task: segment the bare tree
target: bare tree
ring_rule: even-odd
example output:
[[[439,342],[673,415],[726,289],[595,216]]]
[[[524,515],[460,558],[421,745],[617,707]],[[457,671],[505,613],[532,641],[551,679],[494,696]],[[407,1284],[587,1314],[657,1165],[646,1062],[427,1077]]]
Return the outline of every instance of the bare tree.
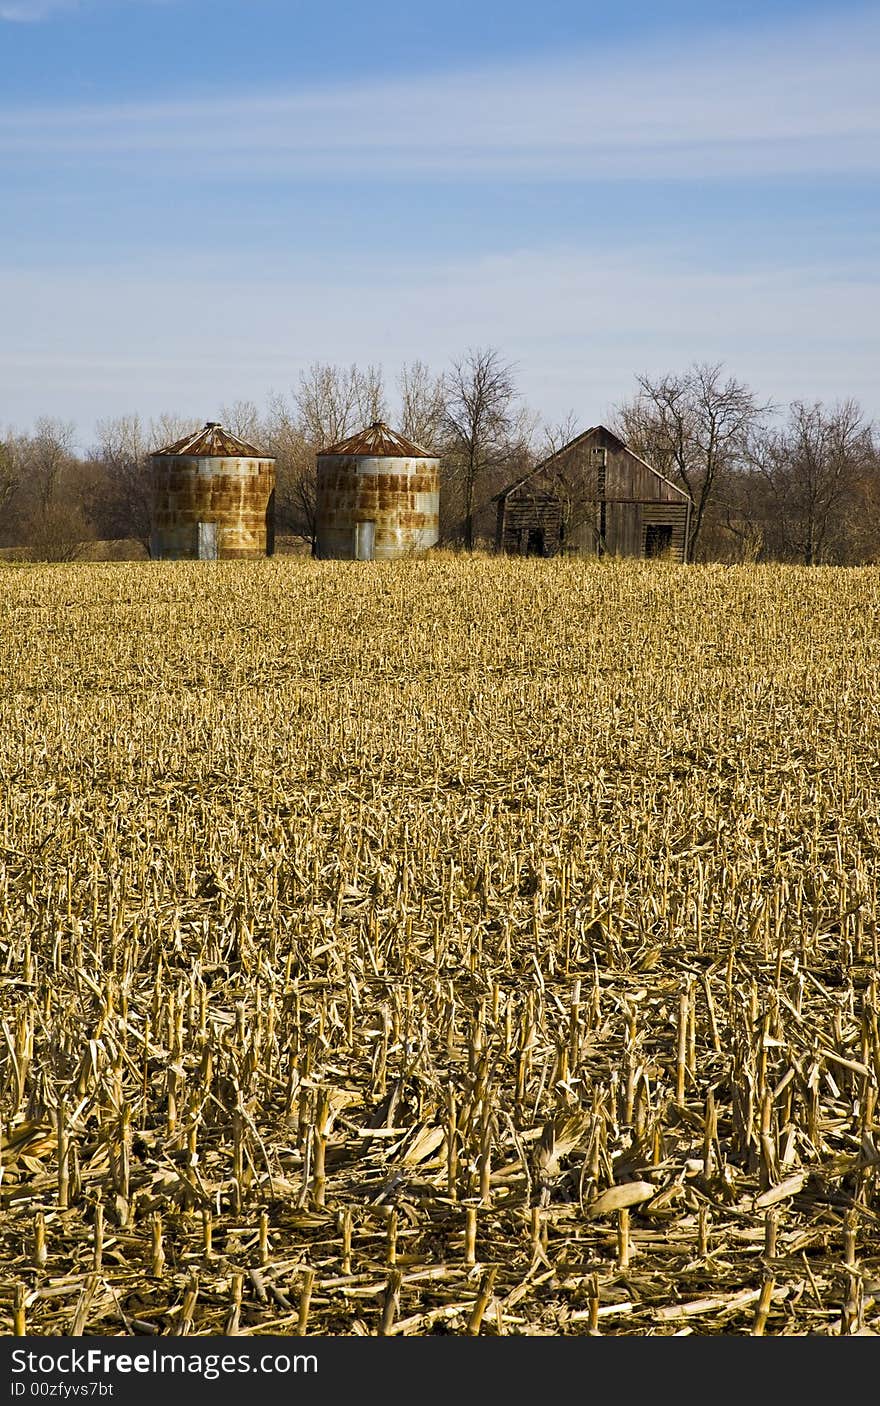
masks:
[[[297,421],[304,438],[318,450],[344,438],[356,430],[386,416],[382,369],[373,365],[362,371],[355,365],[346,368],[314,362],[306,372],[301,373],[293,398]]]
[[[355,365],[346,368],[314,362],[300,377],[289,398],[276,393],[271,396],[262,436],[263,444],[276,458],[276,510],[279,524],[314,547],[316,532],[316,454],[366,425],[386,416],[382,367],[372,365],[363,370]]]
[[[43,515],[47,513],[63,472],[70,464],[73,457],[73,447],[75,427],[72,423],[41,416],[35,423],[34,433],[27,442],[27,473],[39,508]]]
[[[100,524],[101,536],[109,538],[131,538],[137,540],[149,551],[151,528],[151,496],[147,459],[149,452],[149,438],[137,413],[101,420],[96,427],[98,442],[93,451],[93,460],[102,474],[96,485],[95,497],[90,504],[90,515]]]
[[[574,410],[570,410],[563,419],[552,424],[544,423],[536,459],[540,462],[556,453],[570,443],[581,433],[578,416]]]
[[[864,500],[866,490],[877,482],[878,460],[871,429],[855,401],[849,399],[828,409],[821,403],[792,402],[788,422],[781,430],[769,431],[752,444],[751,463],[769,490],[772,531],[777,554],[810,565],[826,561],[844,561],[850,555],[859,503]]]
[[[55,562],[77,561],[85,555],[95,535],[94,528],[81,503],[74,500],[67,500],[60,494],[50,500],[45,512],[41,511],[31,522],[27,535],[27,554],[32,560]]]
[[[275,457],[276,489],[276,518],[279,528],[313,545],[316,534],[316,446],[308,440],[302,429],[293,407],[281,395],[273,394],[269,401],[262,446]]]
[[[254,401],[238,399],[230,405],[220,406],[219,416],[222,423],[231,433],[256,447],[261,447],[261,439],[265,428],[258,409]]]
[[[582,433],[577,412],[570,410],[563,418],[553,423],[545,422],[534,428],[539,435],[536,454],[523,456],[522,471],[527,472],[535,466],[546,464],[541,474],[562,506],[562,541],[569,542],[573,541],[582,527],[593,523],[595,516],[593,489],[589,485],[589,475],[581,472],[571,472],[571,461],[554,462],[553,457],[572,443]]]
[[[352,366],[356,389],[356,407],[359,424],[356,428],[389,418],[384,386],[384,374],[381,366],[369,365],[364,371]]]
[[[513,456],[514,442],[521,444],[526,429],[516,411],[516,391],[513,366],[503,360],[499,350],[491,348],[470,348],[462,359],[454,361],[446,379],[446,404],[443,424],[451,455],[453,472],[457,466],[463,497],[463,539],[466,550],[473,551],[475,540],[474,526],[477,489],[492,471],[509,462]]]
[[[7,510],[21,485],[21,471],[20,456],[16,442],[10,434],[5,440],[0,441],[0,515],[0,534],[5,537]]]
[[[33,434],[8,437],[2,449],[4,492],[9,513],[4,515],[3,539],[6,544],[20,547],[32,560],[72,560],[82,555],[94,534],[85,506],[90,477],[82,461],[73,451],[74,425],[42,416],[35,423]]]
[[[96,442],[91,451],[88,467],[90,471],[84,476],[83,500],[86,511],[100,537],[111,540],[130,539],[139,542],[149,554],[151,537],[152,490],[149,462],[150,454],[165,447],[197,429],[200,422],[192,418],[166,413],[144,425],[139,416],[134,413],[100,420],[96,426]]]
[[[48,417],[41,417],[35,422],[33,434],[20,436],[6,446],[11,453],[14,478],[18,480],[15,490],[15,521],[12,527],[17,545],[25,549],[31,558],[41,560],[71,560],[83,554],[94,532],[85,509],[88,476],[81,461],[74,453],[75,425]]]
[[[652,378],[646,374],[636,376],[638,391],[635,398],[619,407],[618,418],[622,439],[663,474],[683,486],[694,502],[687,555],[694,560],[706,519],[724,475],[743,461],[749,435],[772,408],[771,403],[760,404],[749,387],[731,377],[724,378],[722,364],[695,364],[683,374]]]
[[[861,467],[856,468],[855,479],[847,496],[847,508],[841,536],[846,550],[847,563],[874,564],[880,563],[880,443],[877,438],[876,425],[866,426],[867,433]]]
[[[150,420],[146,435],[147,453],[151,454],[176,442],[185,436],[195,433],[204,422],[194,416],[184,416],[175,412],[165,412]]]
[[[715,516],[717,520],[717,531],[712,553],[715,558],[740,564],[753,563],[772,556],[772,542],[769,528],[768,487],[753,469],[752,458],[754,447],[764,436],[760,433],[751,438],[746,464],[735,472],[727,475],[723,490],[716,500]]]
[[[400,419],[399,426],[403,434],[426,450],[434,450],[440,442],[446,410],[445,385],[443,376],[433,374],[424,362],[417,360],[410,364],[404,364],[397,380],[400,402]]]

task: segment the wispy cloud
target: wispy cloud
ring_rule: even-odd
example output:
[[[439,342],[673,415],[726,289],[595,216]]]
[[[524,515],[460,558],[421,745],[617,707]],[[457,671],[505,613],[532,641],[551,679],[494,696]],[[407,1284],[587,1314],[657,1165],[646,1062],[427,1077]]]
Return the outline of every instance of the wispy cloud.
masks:
[[[78,9],[81,0],[18,0],[18,3],[0,3],[0,20],[16,23],[29,23],[41,21],[58,11]]]
[[[0,20],[12,23],[35,23],[46,20],[57,14],[79,11],[85,13],[100,7],[119,6],[125,4],[166,3],[168,0],[0,0]]]
[[[880,355],[880,287],[870,275],[846,280],[829,268],[793,265],[785,274],[757,268],[722,272],[703,264],[659,258],[647,247],[589,256],[557,247],[468,260],[349,258],[342,269],[336,259],[314,257],[295,266],[264,266],[257,279],[237,260],[158,260],[140,272],[107,269],[0,273],[0,373],[7,403],[21,420],[52,412],[79,420],[84,430],[99,416],[138,408],[147,415],[173,409],[200,415],[244,395],[262,403],[270,390],[286,390],[311,360],[382,362],[389,374],[418,356],[440,368],[469,344],[496,344],[518,362],[521,387],[532,406],[552,421],[573,408],[587,423],[606,416],[611,405],[632,393],[634,372],[678,369],[696,359],[719,360],[779,404],[798,396],[828,400],[853,394],[876,417],[880,412],[874,368]],[[196,356],[185,336],[169,336],[169,328],[198,328]]]
[[[228,79],[195,97],[79,106],[0,106],[0,172],[6,171],[8,267],[0,266],[0,375],[5,403],[24,424],[44,412],[77,419],[86,435],[97,417],[137,409],[147,416],[171,409],[208,416],[223,403],[287,388],[310,360],[383,362],[389,372],[417,356],[439,367],[470,344],[496,344],[519,362],[522,388],[531,404],[552,421],[572,409],[591,423],[632,390],[634,372],[677,369],[696,359],[721,360],[769,399],[857,397],[879,418],[880,284],[867,251],[880,167],[880,12],[839,12],[828,22],[656,44],[343,85],[334,75],[287,92],[238,93]],[[570,182],[562,202],[547,192],[546,218],[500,224],[478,182],[520,180],[516,209],[528,198],[544,214],[543,178]],[[750,251],[715,242],[708,183],[725,180],[722,209],[740,212]],[[87,243],[78,210],[114,208],[118,196],[123,210],[110,243]],[[442,238],[419,239],[439,210],[462,230],[453,247],[505,252],[452,256]],[[327,182],[303,204],[293,253],[279,256],[303,177]],[[24,247],[38,190],[57,214],[35,251]],[[805,175],[811,196],[802,231],[798,203],[786,206],[784,177]],[[778,211],[785,211],[792,249],[768,251],[763,232]],[[821,181],[843,174],[859,198],[842,214]],[[0,0],[0,17],[40,8],[38,0]],[[662,180],[673,182],[660,215],[647,202]],[[632,218],[615,210],[609,179],[633,182],[619,204]],[[400,176],[392,217],[380,186]],[[246,215],[217,233],[211,213]],[[331,246],[322,247],[320,230],[333,229]],[[93,0],[97,3],[154,3],[158,0]]]
[[[331,84],[288,93],[230,96],[229,89],[191,101],[0,112],[0,156],[95,161],[133,158],[165,169],[234,177],[345,176],[555,178],[697,178],[820,172],[877,172],[880,167],[880,89],[876,82],[880,45],[880,17],[862,14],[801,26],[616,52],[587,52],[561,59],[342,86]]]

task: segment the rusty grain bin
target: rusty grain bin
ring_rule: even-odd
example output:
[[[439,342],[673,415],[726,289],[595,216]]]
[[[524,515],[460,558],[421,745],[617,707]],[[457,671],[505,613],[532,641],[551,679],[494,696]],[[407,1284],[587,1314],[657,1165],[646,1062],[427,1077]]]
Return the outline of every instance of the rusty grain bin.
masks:
[[[217,422],[207,422],[203,428],[150,455],[152,514],[151,557],[159,559],[215,559],[256,558],[272,554],[274,547],[275,460],[227,431]]]
[[[439,540],[439,460],[378,420],[350,438],[321,450],[317,457],[317,524],[315,554],[320,558],[385,560],[422,555]]]

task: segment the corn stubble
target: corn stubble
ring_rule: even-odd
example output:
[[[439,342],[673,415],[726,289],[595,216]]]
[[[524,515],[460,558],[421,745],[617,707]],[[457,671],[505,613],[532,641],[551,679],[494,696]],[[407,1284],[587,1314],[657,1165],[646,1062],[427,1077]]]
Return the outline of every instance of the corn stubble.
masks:
[[[880,571],[437,559],[420,563],[129,564],[3,568],[0,595],[0,860],[0,1332],[44,1334],[844,1335],[880,1332],[877,875],[880,826]]]

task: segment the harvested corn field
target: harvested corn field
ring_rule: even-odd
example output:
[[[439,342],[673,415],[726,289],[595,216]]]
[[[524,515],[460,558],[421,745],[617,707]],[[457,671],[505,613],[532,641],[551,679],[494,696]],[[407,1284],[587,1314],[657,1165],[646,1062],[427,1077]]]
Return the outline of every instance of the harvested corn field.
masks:
[[[839,1335],[880,1332],[877,883],[880,828],[880,571],[438,558],[391,565],[280,560],[230,564],[153,563],[0,568],[0,861],[0,1333],[134,1335]]]

